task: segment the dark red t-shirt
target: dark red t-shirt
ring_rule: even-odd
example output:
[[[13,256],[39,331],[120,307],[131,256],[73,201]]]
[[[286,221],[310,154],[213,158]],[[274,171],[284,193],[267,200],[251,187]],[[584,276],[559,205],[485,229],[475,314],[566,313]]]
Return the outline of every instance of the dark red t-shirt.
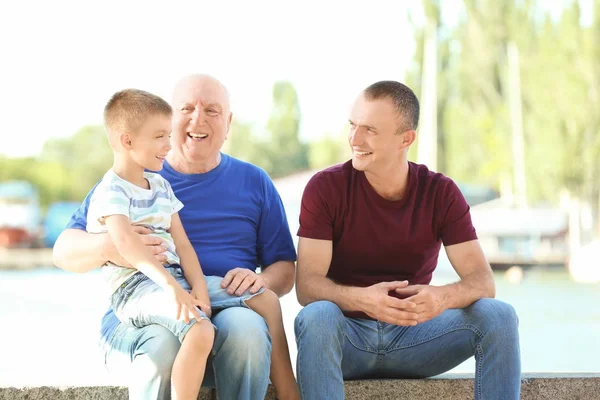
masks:
[[[409,162],[409,176],[405,196],[400,201],[389,201],[377,194],[367,180],[364,173],[353,168],[352,161],[318,172],[307,184],[302,199],[298,236],[333,241],[332,261],[327,276],[335,282],[342,285],[364,287],[384,281],[407,280],[412,284],[429,284],[438,259],[441,243],[447,246],[477,239],[476,233],[471,221],[470,208],[456,184],[449,177],[429,171],[426,166]],[[370,318],[363,314],[353,312],[346,315],[359,318]]]

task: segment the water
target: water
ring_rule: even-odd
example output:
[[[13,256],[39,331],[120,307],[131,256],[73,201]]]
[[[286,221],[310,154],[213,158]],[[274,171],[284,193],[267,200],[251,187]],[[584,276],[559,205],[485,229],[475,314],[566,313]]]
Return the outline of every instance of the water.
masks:
[[[40,269],[29,271],[0,271],[0,386],[65,385],[92,385],[123,384],[123,378],[109,376],[103,366],[102,356],[97,347],[98,329],[101,318],[108,306],[100,273],[96,271],[85,274],[72,274],[56,269]],[[539,267],[527,271],[519,284],[511,283],[503,273],[496,272],[497,298],[512,304],[516,309],[520,319],[521,350],[523,372],[600,372],[600,284],[581,284],[573,281],[566,270]],[[292,233],[297,233],[301,191],[310,174],[297,179],[278,182],[278,188],[285,204]],[[293,321],[300,308],[293,292],[281,299],[285,324],[293,362],[297,356],[293,331]],[[457,276],[442,252],[438,269],[435,274],[433,284],[441,284],[456,281]],[[470,359],[457,367],[451,372],[474,372],[474,360]]]
[[[55,269],[42,269],[30,271],[0,271],[0,386],[55,385],[99,385],[123,382],[108,375],[102,364],[102,356],[97,349],[96,343],[99,321],[107,307],[100,273],[94,272],[82,275],[71,274]],[[520,284],[509,283],[502,273],[496,273],[497,297],[514,305],[519,314],[523,372],[600,372],[600,285],[585,285],[572,282],[565,270],[540,268],[528,271]],[[293,336],[293,320],[300,308],[293,293],[282,299],[286,328],[294,360],[296,354]],[[472,359],[457,367],[453,372],[472,372],[474,368]],[[436,283],[453,280],[452,274],[446,270],[436,276]]]

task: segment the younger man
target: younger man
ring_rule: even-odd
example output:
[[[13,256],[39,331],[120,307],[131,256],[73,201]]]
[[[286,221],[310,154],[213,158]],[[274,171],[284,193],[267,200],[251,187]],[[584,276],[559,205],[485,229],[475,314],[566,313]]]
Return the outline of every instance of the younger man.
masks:
[[[344,398],[344,380],[371,378],[425,378],[446,372],[473,355],[476,361],[474,399],[518,400],[520,389],[520,358],[517,317],[513,306],[496,299],[493,273],[480,246],[470,215],[470,208],[457,186],[450,178],[408,160],[408,150],[415,140],[419,114],[419,102],[413,91],[399,81],[380,81],[361,91],[350,112],[348,140],[352,151],[352,160],[317,173],[306,186],[301,203],[296,294],[300,303],[306,307],[296,317],[295,329],[298,346],[298,382],[304,400],[335,400]],[[430,285],[442,243],[460,281],[440,286]]]

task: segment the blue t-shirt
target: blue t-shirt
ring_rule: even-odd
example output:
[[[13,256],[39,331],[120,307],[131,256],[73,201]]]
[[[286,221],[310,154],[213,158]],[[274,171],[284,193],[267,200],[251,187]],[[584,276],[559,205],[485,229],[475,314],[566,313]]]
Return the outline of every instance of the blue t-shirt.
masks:
[[[177,198],[185,205],[179,213],[185,230],[196,252],[205,275],[224,276],[229,270],[239,267],[255,270],[259,266],[266,267],[278,261],[296,261],[296,254],[282,201],[274,185],[268,175],[260,168],[222,153],[221,163],[214,169],[204,174],[183,174],[176,171],[166,162],[160,174],[169,182]],[[87,212],[90,198],[95,188],[86,197],[83,203],[73,215],[66,228],[85,230]],[[102,320],[101,335],[103,339],[108,339],[119,322],[110,309]]]

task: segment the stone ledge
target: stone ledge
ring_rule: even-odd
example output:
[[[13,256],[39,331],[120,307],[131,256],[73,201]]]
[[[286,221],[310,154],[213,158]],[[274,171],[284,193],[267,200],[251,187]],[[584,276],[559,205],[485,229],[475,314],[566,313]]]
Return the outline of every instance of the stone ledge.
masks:
[[[458,400],[473,399],[473,379],[471,374],[446,374],[436,378],[409,380],[368,380],[346,381],[345,386],[346,398],[354,400],[374,400],[383,399],[406,400],[412,399],[427,400]],[[523,374],[521,400],[539,400],[543,399],[562,400],[600,400],[600,373],[580,373],[558,374],[541,373],[537,374]],[[48,399],[57,400],[127,400],[127,389],[123,387],[100,386],[98,387],[34,387],[16,388],[12,387],[0,388],[0,400],[44,400]],[[204,400],[211,400],[215,398],[211,389],[203,389],[199,399]],[[270,387],[265,400],[276,400],[274,389]]]

